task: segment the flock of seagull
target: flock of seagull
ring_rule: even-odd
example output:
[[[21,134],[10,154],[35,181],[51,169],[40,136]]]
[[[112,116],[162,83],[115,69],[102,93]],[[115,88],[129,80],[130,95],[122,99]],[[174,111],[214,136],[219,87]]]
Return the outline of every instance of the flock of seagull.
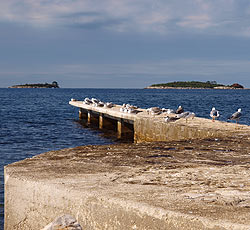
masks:
[[[240,107],[237,112],[236,110],[235,114],[234,112],[229,118],[228,116],[228,120],[235,120],[236,122],[237,123],[238,123],[240,118],[242,115],[241,111],[242,111]],[[214,108],[216,107],[213,107],[210,113],[210,117],[211,117],[213,122],[220,116],[219,111]]]
[[[84,104],[91,105],[97,107],[111,108],[115,106],[114,105],[112,102],[102,102],[101,100],[94,98],[92,98],[90,99],[86,97],[83,102]]]
[[[195,117],[195,113],[187,111],[185,112],[182,106],[178,106],[177,110],[161,108],[157,107],[153,107],[146,109],[146,113],[153,115],[158,115],[164,113],[171,114],[175,116],[166,116],[165,119],[166,122],[171,122],[175,121],[179,119],[186,119],[186,123],[189,118],[193,119]],[[111,102],[103,102],[100,100],[95,98],[91,98],[91,99],[86,97],[83,102],[84,104],[91,105],[97,107],[111,108],[115,106],[116,105]],[[132,114],[136,114],[140,111],[137,111],[138,107],[130,104],[123,104],[121,108],[120,107],[120,112]],[[240,107],[237,112],[233,113],[228,119],[231,120],[235,120],[237,124],[238,123],[241,116],[242,116],[241,109]],[[210,112],[210,117],[212,118],[212,122],[219,118],[220,114],[218,110],[216,110],[214,106]],[[76,99],[72,99],[70,100],[74,100]]]

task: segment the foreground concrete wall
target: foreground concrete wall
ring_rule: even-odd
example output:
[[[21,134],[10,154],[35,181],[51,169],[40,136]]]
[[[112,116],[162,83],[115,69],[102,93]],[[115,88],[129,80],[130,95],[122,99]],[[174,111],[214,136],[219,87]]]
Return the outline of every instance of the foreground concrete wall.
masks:
[[[57,217],[66,213],[75,217],[81,225],[83,229],[90,230],[96,229],[101,230],[106,230],[117,229],[121,230],[136,229],[154,230],[165,229],[170,229],[174,230],[183,229],[189,230],[194,229],[229,229],[240,229],[238,224],[236,228],[229,225],[221,223],[209,223],[207,219],[197,218],[166,210],[128,201],[104,197],[93,191],[93,193],[84,191],[80,191],[69,189],[64,186],[53,185],[53,181],[44,183],[20,180],[12,177],[7,173],[5,174],[7,178],[5,189],[6,193],[5,200],[6,198],[5,221],[5,230],[28,230],[41,229]],[[241,228],[245,230],[245,225]]]
[[[43,228],[58,217],[67,214],[73,216],[84,229],[91,230],[110,230],[114,229],[123,230],[133,229],[138,230],[174,230],[227,229],[250,230],[249,206],[250,202],[249,168],[250,156],[249,133],[242,133],[230,139],[221,140],[200,140],[184,142],[165,142],[134,144],[127,144],[100,146],[85,146],[57,151],[53,151],[5,166],[5,230],[38,230]]]

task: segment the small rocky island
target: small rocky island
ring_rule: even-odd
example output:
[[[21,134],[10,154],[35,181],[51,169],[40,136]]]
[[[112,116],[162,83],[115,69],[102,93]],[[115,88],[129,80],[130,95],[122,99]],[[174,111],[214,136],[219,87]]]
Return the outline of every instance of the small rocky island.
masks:
[[[14,85],[8,88],[60,88],[57,82],[55,81],[54,80],[51,84],[47,83],[43,83],[31,84],[18,85]]]
[[[200,82],[198,81],[177,81],[175,82],[164,83],[158,84],[154,84],[148,87],[145,88],[148,89],[170,89],[174,88],[181,89],[244,89],[244,86],[241,85],[237,83],[235,83],[231,85],[227,85],[219,84],[215,81]]]

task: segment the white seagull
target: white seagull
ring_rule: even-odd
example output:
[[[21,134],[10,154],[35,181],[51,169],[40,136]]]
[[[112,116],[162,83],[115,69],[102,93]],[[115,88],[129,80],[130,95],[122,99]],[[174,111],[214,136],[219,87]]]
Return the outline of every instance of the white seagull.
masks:
[[[111,102],[107,102],[104,104],[104,108],[110,108],[114,107],[114,104]]]
[[[187,123],[187,119],[192,118],[192,120],[195,116],[195,113],[191,112],[186,111],[188,112],[184,112],[180,114],[177,114],[176,117],[179,118],[185,118],[186,120]]]
[[[237,112],[233,113],[229,119],[232,120],[236,120],[236,124],[238,122],[242,114],[241,112],[241,108],[239,108]]]
[[[93,103],[91,99],[90,101],[90,99],[86,97],[84,100],[84,103],[88,105],[92,104]]]
[[[216,107],[213,107],[210,113],[210,117],[211,117],[213,122],[216,121],[214,120],[220,116],[219,111],[214,108]]]
[[[148,114],[154,115],[158,115],[162,112],[160,108],[158,107],[152,107],[150,108],[149,108],[146,110]]]
[[[167,114],[175,114],[175,111],[172,109],[167,109],[166,113],[167,111]]]
[[[173,122],[181,118],[173,117],[166,116],[165,118],[165,122]]]

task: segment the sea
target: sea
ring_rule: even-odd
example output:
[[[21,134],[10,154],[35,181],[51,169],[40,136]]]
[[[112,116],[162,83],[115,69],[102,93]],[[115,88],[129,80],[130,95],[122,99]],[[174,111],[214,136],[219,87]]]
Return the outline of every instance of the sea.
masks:
[[[61,88],[57,89],[50,89],[28,88],[23,89],[9,88],[0,88],[0,191],[0,229],[3,229],[4,223],[4,176],[3,167],[14,162],[22,160],[48,151],[74,147],[84,145],[95,145],[114,144],[118,142],[115,139],[105,135],[98,129],[87,127],[80,123],[78,117],[78,109],[69,105],[71,98],[82,100],[86,97],[93,98],[97,98],[105,102],[112,102],[116,104],[121,104],[128,103],[143,108],[157,107],[175,109],[180,105],[187,111],[193,112],[199,117],[210,118],[209,116],[212,106],[219,110],[221,115],[219,120],[227,122],[233,122],[226,119],[240,107],[242,110],[242,116],[239,123],[250,125],[250,90],[191,89],[94,89],[90,88],[74,89]]]

